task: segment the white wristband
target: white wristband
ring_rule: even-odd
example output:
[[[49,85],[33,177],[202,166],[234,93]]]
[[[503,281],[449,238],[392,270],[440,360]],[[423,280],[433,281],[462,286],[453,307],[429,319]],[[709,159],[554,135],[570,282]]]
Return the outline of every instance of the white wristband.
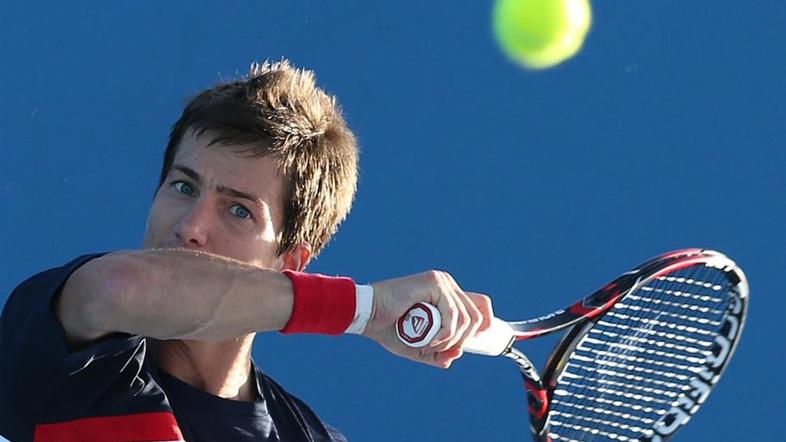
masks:
[[[356,334],[362,334],[370,318],[373,302],[373,287],[369,285],[356,285],[356,311],[352,322],[345,332],[345,333]]]

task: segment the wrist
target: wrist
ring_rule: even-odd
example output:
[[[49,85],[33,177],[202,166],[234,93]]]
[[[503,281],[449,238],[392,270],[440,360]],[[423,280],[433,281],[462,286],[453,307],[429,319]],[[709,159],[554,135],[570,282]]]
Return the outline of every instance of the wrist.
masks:
[[[282,273],[290,279],[293,289],[293,303],[292,312],[287,323],[281,332],[286,334],[297,333],[316,333],[334,335],[345,333],[361,334],[369,320],[373,303],[373,287],[365,285],[357,285],[349,278],[328,276],[288,271]]]
[[[370,319],[373,305],[374,290],[372,286],[368,285],[355,285],[356,291],[355,290],[356,297],[355,314],[352,322],[346,330],[345,333],[356,334],[362,334],[366,327]]]

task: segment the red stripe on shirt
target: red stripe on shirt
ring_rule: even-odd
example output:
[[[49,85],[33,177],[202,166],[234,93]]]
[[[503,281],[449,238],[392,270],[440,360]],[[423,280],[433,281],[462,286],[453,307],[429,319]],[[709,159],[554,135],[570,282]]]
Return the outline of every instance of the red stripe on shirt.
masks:
[[[122,442],[177,441],[183,441],[183,436],[171,411],[117,416],[84,418],[66,422],[40,425],[36,426],[35,431],[34,442]]]

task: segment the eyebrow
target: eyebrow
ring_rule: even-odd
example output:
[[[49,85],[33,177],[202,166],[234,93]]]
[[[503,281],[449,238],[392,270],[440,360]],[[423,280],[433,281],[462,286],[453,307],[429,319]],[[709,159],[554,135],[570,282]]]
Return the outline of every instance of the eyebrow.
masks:
[[[220,184],[215,188],[218,192],[238,198],[247,200],[253,203],[256,207],[260,208],[264,206],[262,199],[254,196],[254,195],[244,192]],[[189,177],[199,184],[202,184],[202,179],[199,173],[188,167],[181,165],[173,165],[171,169],[177,170]]]

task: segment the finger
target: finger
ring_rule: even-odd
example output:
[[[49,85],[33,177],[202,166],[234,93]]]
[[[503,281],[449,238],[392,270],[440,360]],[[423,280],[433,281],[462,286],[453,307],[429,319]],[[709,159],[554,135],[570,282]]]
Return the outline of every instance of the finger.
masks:
[[[392,347],[387,347],[394,353],[398,355],[412,360],[416,362],[423,363],[438,368],[446,369],[450,367],[452,363],[463,355],[463,350],[459,347],[440,352],[434,352],[424,347],[419,349],[404,346],[403,347],[396,337]]]
[[[463,353],[460,349],[455,349],[453,350],[449,350],[445,352],[422,354],[417,358],[412,358],[417,362],[424,363],[431,366],[442,369],[446,369],[450,367],[455,360]]]
[[[453,348],[443,352],[435,353],[434,361],[434,365],[441,368],[448,369],[452,364],[456,360],[460,358],[463,354],[463,350],[460,348]]]
[[[485,319],[472,298],[468,293],[462,291],[461,296],[465,303],[466,309],[469,315],[469,326],[461,341],[458,343],[461,345],[468,339],[473,336],[476,335]]]
[[[410,347],[402,343],[394,333],[384,340],[383,346],[396,355],[412,360],[419,363],[422,363],[439,368],[445,368],[443,363],[437,361],[437,353],[427,348],[429,347],[416,348]]]
[[[433,272],[433,281],[436,299],[433,302],[440,312],[442,319],[441,329],[428,347],[430,351],[442,351],[449,347],[447,345],[455,335],[457,328],[459,316],[459,312],[456,300],[449,285],[441,272]]]
[[[475,304],[469,294],[462,290],[453,278],[450,278],[450,282],[458,299],[464,307],[467,314],[467,326],[455,344],[456,346],[461,347],[466,340],[476,334],[484,319],[480,311]]]
[[[440,330],[437,335],[427,347],[428,351],[435,352],[444,351],[452,339],[456,335],[458,316],[458,308],[454,299],[443,295],[443,299],[436,305],[442,317],[442,324]]]
[[[470,324],[470,315],[467,310],[467,305],[468,301],[465,301],[463,293],[456,282],[448,273],[442,272],[441,274],[444,286],[444,292],[446,296],[450,297],[454,304],[455,326],[452,330],[452,334],[442,341],[432,345],[432,348],[439,352],[455,347],[462,342],[466,335]]]
[[[491,325],[492,320],[494,316],[491,298],[483,294],[471,292],[466,292],[466,294],[478,310],[482,318],[482,319],[477,331],[486,331]]]

